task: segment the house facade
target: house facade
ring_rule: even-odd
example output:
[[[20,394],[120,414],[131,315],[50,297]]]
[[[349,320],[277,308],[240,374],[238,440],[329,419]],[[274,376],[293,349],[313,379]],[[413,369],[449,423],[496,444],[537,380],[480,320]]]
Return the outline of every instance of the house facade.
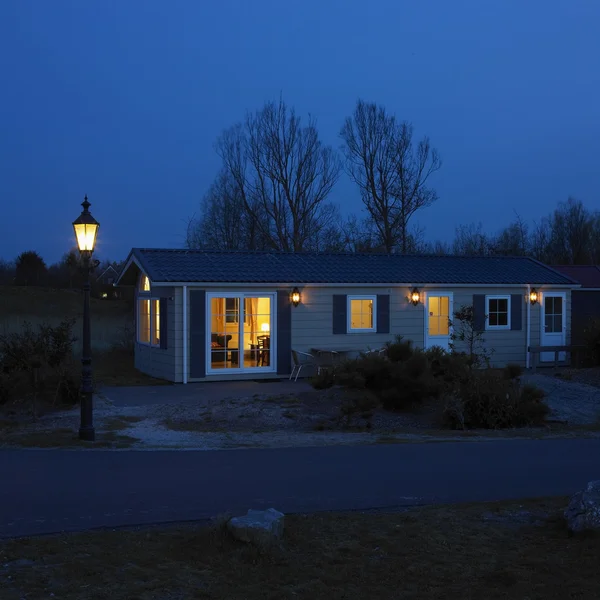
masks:
[[[473,306],[476,327],[481,330],[494,366],[516,363],[529,367],[529,346],[570,344],[571,294],[580,284],[555,270],[532,259],[520,257],[476,257],[246,252],[216,252],[183,250],[133,249],[116,284],[136,286],[136,325],[135,366],[144,373],[178,383],[285,377],[291,372],[291,351],[338,350],[349,355],[381,346],[399,334],[419,348],[449,347],[454,312],[463,306]],[[554,359],[542,353],[541,361]]]

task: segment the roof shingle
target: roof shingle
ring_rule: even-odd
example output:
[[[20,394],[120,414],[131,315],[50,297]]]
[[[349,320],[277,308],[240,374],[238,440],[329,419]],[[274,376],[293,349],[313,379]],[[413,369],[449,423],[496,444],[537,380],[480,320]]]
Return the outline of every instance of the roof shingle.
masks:
[[[476,257],[386,254],[351,254],[205,251],[194,250],[148,249],[134,248],[132,254],[153,282],[226,283],[264,283],[309,284],[313,283],[362,284],[532,284],[578,285],[573,280],[551,268],[527,257]]]

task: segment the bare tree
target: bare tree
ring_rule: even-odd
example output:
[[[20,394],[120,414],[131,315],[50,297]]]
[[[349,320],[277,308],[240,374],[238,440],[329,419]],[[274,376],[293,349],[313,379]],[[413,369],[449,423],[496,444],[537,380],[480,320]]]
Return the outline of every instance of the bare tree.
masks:
[[[248,214],[240,191],[235,181],[227,170],[223,169],[219,173],[203,198],[199,218],[188,218],[185,246],[189,248],[223,250],[262,250],[268,247],[260,233],[254,215]]]
[[[531,246],[528,226],[517,213],[514,221],[498,233],[491,241],[492,250],[494,254],[506,256],[525,256],[531,254]]]
[[[593,217],[581,202],[569,197],[568,202],[561,202],[549,219],[550,229],[550,245],[553,261],[562,264],[587,264],[591,258],[591,236],[593,229]]]
[[[409,221],[417,210],[429,205],[437,199],[435,191],[427,186],[430,175],[441,167],[441,161],[436,150],[432,148],[426,136],[415,147],[413,143],[413,127],[408,123],[398,123],[393,115],[388,114],[384,107],[359,100],[351,117],[346,118],[340,133],[344,146],[346,172],[359,188],[363,203],[379,238],[379,243],[389,253],[400,247],[402,252],[408,252],[410,242],[408,228]]]
[[[335,222],[337,208],[326,201],[340,173],[340,164],[332,148],[323,145],[319,139],[315,121],[310,117],[307,126],[302,127],[299,117],[281,99],[278,103],[267,103],[260,111],[247,115],[244,125],[237,125],[224,132],[217,142],[216,147],[223,161],[224,168],[235,184],[247,215],[251,217],[261,235],[272,249],[288,251],[299,251],[312,249],[316,239]]]
[[[452,246],[452,250],[453,254],[465,256],[488,256],[491,252],[492,246],[492,242],[489,236],[483,232],[483,227],[481,223],[476,224],[472,223],[470,224],[460,225],[456,228],[455,237]]]

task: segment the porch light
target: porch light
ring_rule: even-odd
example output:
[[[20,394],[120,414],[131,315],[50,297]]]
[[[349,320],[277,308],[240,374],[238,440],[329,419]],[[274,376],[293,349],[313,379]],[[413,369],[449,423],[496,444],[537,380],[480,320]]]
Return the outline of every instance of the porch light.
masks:
[[[270,327],[268,323],[263,323],[261,326],[261,331],[266,333],[270,331]]]
[[[300,302],[301,298],[300,292],[298,288],[299,287],[294,287],[294,288],[291,295],[291,301],[294,306],[297,307]]]
[[[77,219],[73,222],[73,226],[78,246],[79,251],[82,255],[85,253],[93,254],[99,224],[94,218],[89,211],[90,204],[86,195],[82,204],[83,210]]]
[[[417,287],[414,287],[411,293],[411,301],[414,306],[418,305],[420,301],[420,293]]]
[[[536,289],[534,288],[532,288],[529,297],[531,305],[535,305],[537,303],[538,299],[538,293]]]

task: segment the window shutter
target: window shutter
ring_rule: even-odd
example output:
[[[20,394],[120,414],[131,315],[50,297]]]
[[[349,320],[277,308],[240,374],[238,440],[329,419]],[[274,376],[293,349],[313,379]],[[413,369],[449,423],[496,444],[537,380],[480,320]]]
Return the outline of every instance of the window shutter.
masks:
[[[390,333],[390,297],[388,293],[383,295],[377,295],[377,324],[376,322],[377,329],[377,333]]]
[[[191,290],[189,293],[189,350],[190,358],[189,362],[190,378],[201,378],[206,376],[206,292],[203,290]],[[188,335],[184,330],[183,335]]]
[[[511,321],[510,325],[512,330],[522,330],[522,300],[523,296],[520,294],[512,294],[511,297]]]
[[[485,331],[486,313],[485,315],[486,307],[486,302],[485,295],[481,294],[474,294],[473,297],[473,309],[474,329],[477,331]]]
[[[168,347],[168,297],[161,297],[159,301],[159,315],[160,323],[159,321],[160,331],[160,348],[166,350]]]
[[[332,320],[333,334],[347,334],[347,296],[343,295],[333,294],[333,307]]]
[[[277,316],[277,374],[288,375],[291,371],[292,330],[292,304],[290,298],[289,290],[277,290]]]

